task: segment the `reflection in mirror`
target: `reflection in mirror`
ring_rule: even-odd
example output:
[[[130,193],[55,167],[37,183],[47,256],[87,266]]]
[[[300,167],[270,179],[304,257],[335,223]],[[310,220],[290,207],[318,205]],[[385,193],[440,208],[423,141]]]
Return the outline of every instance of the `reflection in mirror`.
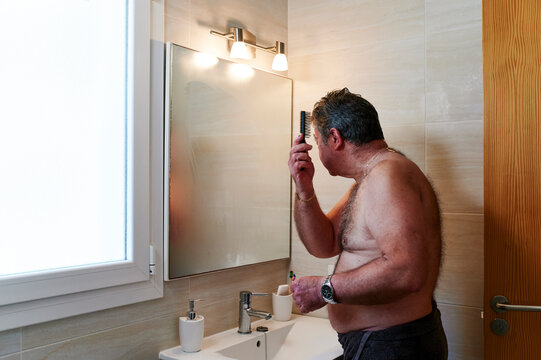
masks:
[[[227,268],[290,257],[290,198],[291,184],[287,163],[291,140],[291,118],[292,80],[168,43],[167,47],[166,102],[165,247],[165,278],[170,279]]]

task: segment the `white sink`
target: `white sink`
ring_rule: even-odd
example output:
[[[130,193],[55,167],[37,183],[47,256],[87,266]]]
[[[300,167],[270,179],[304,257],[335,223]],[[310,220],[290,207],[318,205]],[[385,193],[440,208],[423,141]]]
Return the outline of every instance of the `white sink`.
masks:
[[[219,351],[219,353],[233,359],[242,360],[258,360],[275,359],[281,348],[285,343],[288,335],[295,324],[295,321],[289,321],[291,322],[279,324],[277,327],[271,326],[267,332],[263,333],[264,339],[262,340],[258,337],[251,339],[247,339],[246,341],[229,346]],[[259,321],[255,324],[265,326],[272,324]],[[285,358],[292,359],[291,357],[287,357]]]
[[[260,334],[263,336],[258,336],[252,337],[243,341],[227,347],[218,351],[218,353],[232,359],[243,360],[266,360],[266,343],[265,334]]]
[[[293,343],[298,344],[301,348],[304,338],[303,334],[298,334],[294,340],[295,334],[291,334],[292,338],[288,340],[288,337],[293,327],[300,328],[302,327],[302,323],[291,322],[291,323],[285,326],[273,329],[266,333],[266,350],[268,359],[292,359],[299,358],[292,355],[294,354],[289,354]],[[336,333],[334,333],[334,338],[336,338]]]
[[[202,345],[202,350],[196,353],[184,353],[179,346],[159,352],[159,358],[163,360],[194,359],[226,359],[249,360],[289,360],[293,359],[320,360],[334,359],[342,354],[342,349],[337,339],[337,334],[331,327],[328,320],[313,317],[293,315],[291,321],[281,322],[272,320],[262,320],[252,323],[253,331],[258,326],[268,327],[269,332],[260,332],[254,331],[250,334],[238,334],[236,328],[232,329],[204,338]]]

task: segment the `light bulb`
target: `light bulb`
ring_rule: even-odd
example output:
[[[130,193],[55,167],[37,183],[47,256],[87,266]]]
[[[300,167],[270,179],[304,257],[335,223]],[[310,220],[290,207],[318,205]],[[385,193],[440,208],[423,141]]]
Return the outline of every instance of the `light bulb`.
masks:
[[[233,58],[249,59],[249,58],[248,50],[244,42],[240,41],[237,41],[233,43],[230,53],[230,57]]]
[[[288,70],[288,64],[286,55],[282,53],[277,53],[279,54],[276,54],[273,60],[272,67],[273,70],[280,71],[284,71]]]

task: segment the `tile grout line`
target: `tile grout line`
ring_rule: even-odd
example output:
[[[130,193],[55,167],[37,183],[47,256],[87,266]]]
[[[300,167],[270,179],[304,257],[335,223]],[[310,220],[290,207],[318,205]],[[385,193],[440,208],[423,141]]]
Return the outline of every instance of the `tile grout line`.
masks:
[[[478,310],[482,311],[485,309],[482,307],[480,307],[469,305],[456,304],[440,301],[436,300],[437,304],[439,305],[443,305],[455,307],[460,307],[474,310]]]
[[[129,323],[123,325],[97,331],[86,334],[51,342],[46,344],[31,347],[27,349],[23,349],[22,338],[22,330],[21,333],[21,344],[20,355],[22,360],[22,356],[23,352],[33,351],[37,349],[44,348],[51,346],[69,342],[81,339],[88,337],[106,333],[110,331],[115,331],[123,328],[127,328],[131,326],[143,323],[149,321],[159,319],[168,319],[172,315],[178,317],[178,312],[174,311],[176,312],[171,312],[157,316]]]
[[[469,119],[465,120],[451,120],[437,121],[433,121],[426,123],[429,125],[448,125],[459,124],[476,123],[483,122],[483,120],[481,119]],[[425,106],[426,108],[426,103]]]
[[[441,215],[449,215],[472,216],[484,216],[484,213],[480,212],[479,213],[471,212],[441,212]]]

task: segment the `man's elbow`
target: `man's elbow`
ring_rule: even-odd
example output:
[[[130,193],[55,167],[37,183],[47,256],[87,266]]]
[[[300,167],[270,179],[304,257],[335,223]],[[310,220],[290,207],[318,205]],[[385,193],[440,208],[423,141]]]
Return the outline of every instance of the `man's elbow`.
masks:
[[[315,257],[318,258],[324,259],[333,257],[339,255],[340,251],[339,247],[337,246],[330,246],[325,248],[323,247],[308,249],[307,249],[310,254]]]
[[[409,293],[417,293],[421,291],[425,288],[427,279],[427,272],[416,270],[418,271],[412,271],[408,272],[404,279],[403,283],[405,291]]]
[[[418,276],[409,280],[407,287],[408,291],[411,293],[417,293],[424,289],[426,281],[420,277]]]

